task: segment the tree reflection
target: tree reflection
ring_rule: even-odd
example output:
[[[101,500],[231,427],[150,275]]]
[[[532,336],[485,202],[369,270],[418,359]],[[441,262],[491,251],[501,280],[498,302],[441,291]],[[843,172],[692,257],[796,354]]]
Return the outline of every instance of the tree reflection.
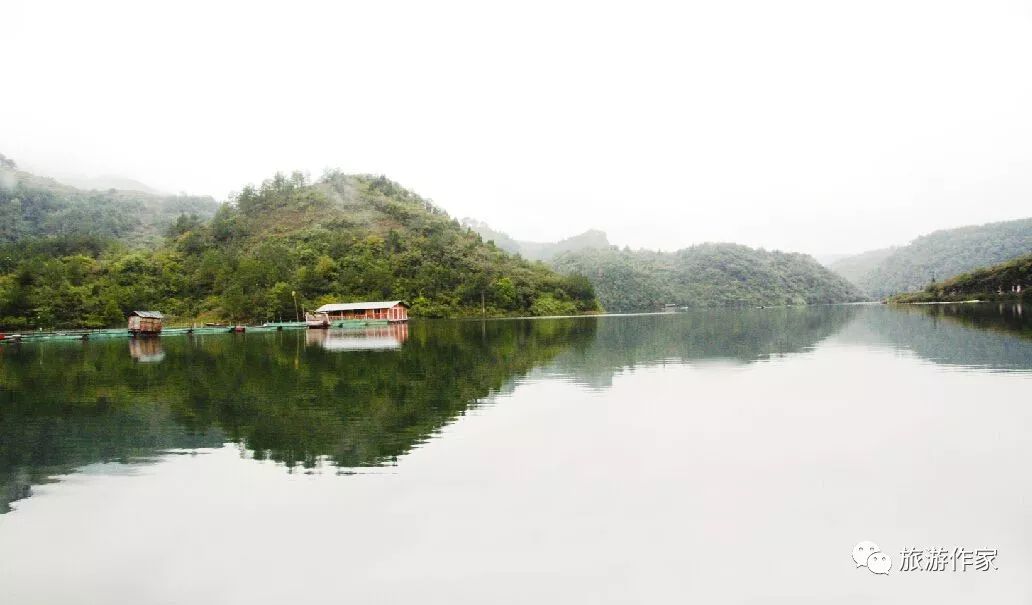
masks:
[[[444,322],[420,323],[371,333],[311,335],[302,331],[255,334],[165,337],[131,342],[128,356],[124,339],[63,345],[56,343],[3,348],[0,366],[0,511],[7,512],[10,502],[30,494],[32,485],[94,462],[139,460],[172,448],[216,447],[228,440],[242,443],[256,459],[272,459],[290,467],[329,464],[350,467],[390,464],[477,403],[564,350],[594,336],[594,323],[545,320],[520,322]],[[345,340],[346,347],[326,346],[330,340]],[[398,346],[383,350],[385,339]]]

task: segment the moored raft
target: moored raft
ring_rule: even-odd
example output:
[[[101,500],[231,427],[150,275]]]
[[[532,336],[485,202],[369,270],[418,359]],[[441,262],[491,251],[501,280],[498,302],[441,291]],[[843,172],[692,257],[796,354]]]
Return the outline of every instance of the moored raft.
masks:
[[[65,331],[39,331],[20,333],[0,333],[0,343],[7,343],[65,341],[118,338],[133,338],[139,336],[157,337],[164,336],[218,334],[255,332],[260,333],[278,331],[285,329],[304,329],[308,325],[304,322],[272,322],[256,326],[234,325],[225,325],[183,326],[171,327],[159,326],[159,322],[141,322],[139,312],[135,312],[132,317],[137,318],[128,331],[122,328],[69,330]],[[374,325],[366,320],[352,322],[336,322],[348,325],[342,327]],[[157,312],[143,312],[147,315],[157,315]],[[142,319],[158,319],[155,317],[145,317]]]
[[[270,322],[264,323],[261,327],[273,328],[278,330],[287,329],[303,329],[307,327],[307,323],[302,321],[300,322]]]

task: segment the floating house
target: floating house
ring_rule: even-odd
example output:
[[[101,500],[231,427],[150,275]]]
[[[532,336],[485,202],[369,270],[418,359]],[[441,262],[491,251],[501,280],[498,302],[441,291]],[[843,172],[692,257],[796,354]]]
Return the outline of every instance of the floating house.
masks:
[[[134,311],[129,314],[128,323],[128,330],[131,335],[144,335],[161,334],[162,328],[163,314],[157,311]]]
[[[316,316],[325,316],[331,326],[334,322],[359,320],[391,323],[408,321],[407,311],[409,306],[404,302],[399,300],[394,301],[386,301],[343,303],[326,304],[315,310]]]

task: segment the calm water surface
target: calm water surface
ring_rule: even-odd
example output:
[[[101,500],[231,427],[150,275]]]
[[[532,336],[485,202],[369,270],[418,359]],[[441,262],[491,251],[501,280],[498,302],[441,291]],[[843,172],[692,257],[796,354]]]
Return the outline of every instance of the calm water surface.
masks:
[[[1029,603],[1032,593],[1032,308],[993,304],[895,309],[877,306],[721,311],[580,319],[416,323],[368,331],[293,332],[0,346],[0,604],[564,603]],[[902,548],[998,548],[995,572],[900,572],[899,553]],[[895,560],[887,577],[854,567],[850,551],[860,540],[873,540]]]

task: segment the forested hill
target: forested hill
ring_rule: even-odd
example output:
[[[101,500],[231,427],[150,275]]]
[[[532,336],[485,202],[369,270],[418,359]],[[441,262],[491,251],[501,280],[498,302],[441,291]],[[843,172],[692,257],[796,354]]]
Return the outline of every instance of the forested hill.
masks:
[[[1032,252],[1032,218],[937,231],[918,238],[908,245],[896,248],[871,252],[841,260],[830,265],[831,269],[849,279],[872,297],[881,298],[898,293],[916,291],[928,286],[931,282],[1012,259]]]
[[[479,233],[485,241],[490,241],[504,250],[531,260],[550,261],[562,253],[593,249],[607,249],[610,245],[606,233],[598,230],[592,229],[580,234],[563,239],[557,242],[534,242],[514,239],[506,233],[492,229],[488,224],[469,218],[464,218],[461,223]]]
[[[9,243],[28,238],[44,236],[89,236],[117,238],[134,246],[153,246],[159,244],[167,227],[181,214],[187,213],[209,219],[219,206],[215,200],[206,196],[168,196],[133,190],[108,189],[104,190],[83,190],[20,170],[14,161],[0,154],[0,243]]]
[[[220,205],[212,218],[183,214],[169,224],[162,242],[154,247],[130,247],[118,240],[120,229],[98,230],[108,238],[55,229],[45,216],[30,215],[32,228],[9,233],[0,247],[0,328],[122,326],[126,311],[155,308],[173,316],[173,321],[200,319],[252,321],[295,318],[294,291],[301,307],[311,308],[328,301],[407,299],[415,316],[480,315],[482,308],[489,314],[564,314],[595,310],[598,306],[591,284],[584,277],[559,275],[543,265],[519,259],[489,244],[434,205],[385,178],[330,173],[313,184],[297,173],[290,177],[278,175],[257,187],[246,187],[232,202]],[[8,213],[26,206],[20,200],[44,193],[21,180],[4,187]],[[75,208],[83,192],[73,192],[67,199],[56,196],[52,203]],[[97,214],[100,224],[113,219],[107,211],[125,212],[105,205]]]
[[[961,274],[930,285],[920,292],[903,294],[894,297],[891,301],[909,303],[918,302],[980,300],[1029,300],[1032,295],[1032,253],[1003,263]]]
[[[639,311],[656,310],[666,304],[689,306],[767,305],[835,303],[863,300],[862,293],[854,286],[822,266],[808,255],[758,250],[735,244],[703,244],[671,253],[613,248],[569,253],[560,256],[553,262],[559,271],[585,275],[593,283],[603,306],[610,311]]]

